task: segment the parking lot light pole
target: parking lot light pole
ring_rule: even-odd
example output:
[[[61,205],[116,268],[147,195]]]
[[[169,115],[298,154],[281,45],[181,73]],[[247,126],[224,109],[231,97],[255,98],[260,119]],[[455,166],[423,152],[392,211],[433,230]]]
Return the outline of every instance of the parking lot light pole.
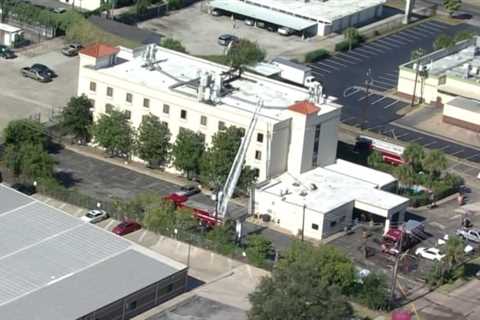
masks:
[[[372,74],[371,68],[368,68],[367,72],[366,73],[366,81],[365,79],[366,93],[365,104],[363,108],[362,119],[361,125],[361,129],[362,131],[365,130],[365,123],[367,120],[367,110],[369,102],[369,92],[371,83],[373,82],[371,78],[371,72]]]

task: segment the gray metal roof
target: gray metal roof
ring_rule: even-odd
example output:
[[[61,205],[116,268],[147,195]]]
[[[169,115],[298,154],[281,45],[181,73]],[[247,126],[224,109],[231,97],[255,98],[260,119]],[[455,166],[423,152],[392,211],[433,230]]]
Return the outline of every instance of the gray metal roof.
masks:
[[[480,113],[480,101],[472,99],[469,99],[461,97],[457,97],[446,103],[449,105],[477,113]]]
[[[0,312],[2,319],[17,320],[31,319],[40,320],[70,320],[80,317],[177,272],[186,266],[152,252],[143,253],[145,250],[126,240],[67,214],[0,184],[0,256]]]
[[[317,24],[317,22],[301,18],[288,14],[261,7],[256,5],[249,4],[242,1],[222,0],[215,0],[210,2],[211,7],[235,13],[258,20],[289,28],[297,31],[301,31]]]

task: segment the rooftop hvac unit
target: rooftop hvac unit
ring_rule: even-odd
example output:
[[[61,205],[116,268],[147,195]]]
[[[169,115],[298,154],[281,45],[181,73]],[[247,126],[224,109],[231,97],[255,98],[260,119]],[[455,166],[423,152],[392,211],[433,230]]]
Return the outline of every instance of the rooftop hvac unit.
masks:
[[[318,189],[318,188],[315,183],[311,183],[309,186],[311,191],[314,191]]]
[[[296,187],[299,187],[300,185],[300,183],[298,182],[293,182],[292,185]]]
[[[306,190],[301,190],[303,191],[300,191],[299,195],[303,197],[309,194],[308,193]]]

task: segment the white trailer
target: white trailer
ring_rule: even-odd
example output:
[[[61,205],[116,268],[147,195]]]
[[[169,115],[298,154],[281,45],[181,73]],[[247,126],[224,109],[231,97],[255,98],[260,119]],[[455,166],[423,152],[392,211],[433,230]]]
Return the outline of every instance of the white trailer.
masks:
[[[307,86],[314,81],[314,77],[312,73],[312,69],[305,65],[298,63],[293,62],[285,58],[279,57],[273,59],[271,63],[279,68],[281,71],[279,75],[281,78],[300,85]]]

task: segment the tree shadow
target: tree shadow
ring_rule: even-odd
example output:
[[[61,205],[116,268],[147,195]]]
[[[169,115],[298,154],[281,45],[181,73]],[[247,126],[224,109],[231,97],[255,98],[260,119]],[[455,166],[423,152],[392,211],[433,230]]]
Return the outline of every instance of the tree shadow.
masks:
[[[55,179],[63,186],[68,189],[74,186],[82,181],[82,179],[75,178],[72,172],[62,171],[58,171],[54,173],[54,175]]]
[[[50,140],[47,144],[46,148],[48,153],[51,154],[59,154],[61,150],[65,149],[64,148],[61,144]]]

